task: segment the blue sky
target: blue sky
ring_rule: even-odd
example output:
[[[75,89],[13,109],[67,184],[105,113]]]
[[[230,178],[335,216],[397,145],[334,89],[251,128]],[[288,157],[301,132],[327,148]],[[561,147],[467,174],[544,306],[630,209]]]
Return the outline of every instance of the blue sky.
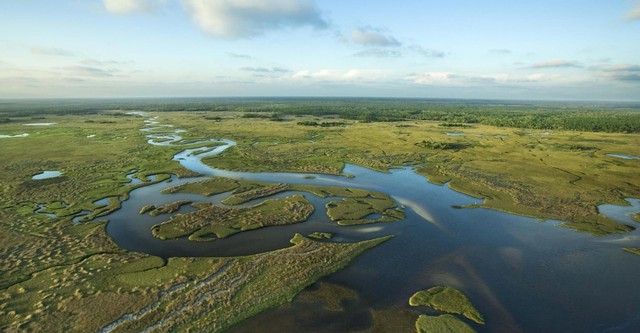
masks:
[[[397,1],[365,0],[65,0],[38,0],[18,1],[0,0],[0,98],[232,96],[342,96],[599,100],[640,100],[640,0],[622,0],[456,1],[416,0]]]

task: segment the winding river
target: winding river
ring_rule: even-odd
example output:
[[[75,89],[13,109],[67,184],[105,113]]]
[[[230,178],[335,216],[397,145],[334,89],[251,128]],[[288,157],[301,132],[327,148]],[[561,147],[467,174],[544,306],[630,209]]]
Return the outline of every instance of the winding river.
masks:
[[[192,242],[185,239],[162,241],[151,236],[151,225],[167,220],[167,216],[139,215],[138,210],[146,204],[158,205],[179,200],[220,203],[228,194],[207,197],[194,194],[161,194],[162,189],[207,177],[169,180],[134,190],[121,209],[108,216],[107,232],[123,248],[165,257],[184,256],[232,256],[252,254],[290,246],[289,240],[295,233],[330,232],[336,236],[330,241],[355,241],[393,234],[395,238],[364,254],[346,268],[324,279],[357,290],[359,298],[344,304],[346,311],[334,312],[323,309],[320,305],[294,301],[294,306],[284,306],[264,312],[237,327],[236,332],[337,332],[365,329],[371,325],[370,310],[409,310],[407,300],[415,291],[442,284],[459,288],[465,291],[487,319],[487,325],[478,328],[478,332],[640,332],[640,257],[623,252],[621,247],[640,247],[640,232],[602,237],[585,235],[558,226],[559,221],[543,221],[486,209],[457,209],[453,207],[476,203],[480,200],[431,183],[408,167],[383,173],[349,164],[342,170],[353,177],[298,173],[257,173],[222,170],[203,164],[201,159],[219,154],[235,145],[234,141],[213,139],[187,142],[178,134],[185,132],[159,123],[157,117],[145,121],[148,144],[163,146],[211,143],[216,147],[187,149],[173,156],[182,166],[203,175],[271,182],[360,188],[387,193],[406,208],[406,219],[400,222],[355,226],[339,226],[329,220],[323,207],[331,198],[323,199],[303,192],[317,209],[307,222],[288,226],[270,227],[237,234],[225,239],[208,242]],[[631,212],[640,210],[640,200],[630,200],[631,208],[608,205],[601,206],[602,213],[632,225]],[[285,197],[297,192],[284,192],[271,197]],[[193,211],[193,207],[185,206],[179,212]],[[264,198],[243,205],[255,204]]]

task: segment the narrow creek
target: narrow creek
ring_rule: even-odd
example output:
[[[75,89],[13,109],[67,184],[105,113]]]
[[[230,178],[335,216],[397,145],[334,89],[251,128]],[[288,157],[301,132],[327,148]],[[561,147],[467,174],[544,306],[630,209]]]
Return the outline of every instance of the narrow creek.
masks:
[[[123,248],[165,257],[188,256],[232,256],[252,254],[290,246],[289,241],[295,233],[328,232],[334,234],[333,242],[357,241],[392,234],[396,237],[361,256],[346,268],[324,279],[356,290],[360,298],[345,305],[345,312],[331,312],[315,304],[299,303],[269,310],[243,323],[234,332],[338,332],[365,329],[371,324],[370,310],[411,310],[406,301],[415,291],[437,285],[447,285],[463,289],[487,319],[487,325],[477,328],[479,332],[640,332],[640,258],[622,251],[622,247],[640,246],[640,231],[605,237],[584,235],[558,226],[559,221],[543,221],[486,209],[457,209],[453,207],[481,202],[480,200],[431,183],[408,167],[384,173],[349,164],[343,170],[349,177],[305,173],[239,172],[218,169],[201,163],[203,158],[219,154],[235,145],[234,141],[213,139],[187,142],[179,134],[185,131],[159,124],[157,117],[145,121],[148,143],[161,146],[212,143],[216,147],[185,149],[173,158],[186,168],[202,175],[270,182],[359,188],[387,193],[407,209],[404,221],[360,226],[338,226],[327,218],[324,206],[331,198],[323,199],[307,193],[301,193],[317,208],[307,222],[286,226],[270,227],[237,234],[225,239],[208,242],[192,242],[185,239],[162,241],[151,236],[151,226],[168,219],[167,214],[155,217],[139,214],[140,208],[147,204],[160,205],[178,200],[219,203],[228,193],[207,197],[194,194],[162,194],[162,189],[205,178],[175,179],[135,189],[121,209],[108,216],[107,232]],[[640,200],[629,200],[632,207],[601,205],[601,213],[632,225],[631,212],[640,210]],[[259,199],[244,205],[251,205],[266,199],[289,196],[298,192],[284,192],[268,198]],[[179,212],[193,211],[193,207],[185,206]]]

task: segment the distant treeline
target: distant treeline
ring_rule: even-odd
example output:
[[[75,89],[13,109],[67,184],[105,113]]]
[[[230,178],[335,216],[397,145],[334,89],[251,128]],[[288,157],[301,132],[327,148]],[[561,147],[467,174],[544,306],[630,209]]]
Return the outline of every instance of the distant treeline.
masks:
[[[109,111],[157,111],[242,112],[244,117],[268,118],[278,120],[287,115],[301,116],[306,115],[321,117],[329,116],[362,122],[390,122],[420,120],[438,121],[442,124],[476,124],[533,129],[607,132],[640,133],[640,103],[603,103],[515,101],[467,100],[342,98],[181,98],[177,99],[114,99],[90,100],[0,100],[0,119],[8,119],[18,117],[28,117],[45,114],[88,114]]]

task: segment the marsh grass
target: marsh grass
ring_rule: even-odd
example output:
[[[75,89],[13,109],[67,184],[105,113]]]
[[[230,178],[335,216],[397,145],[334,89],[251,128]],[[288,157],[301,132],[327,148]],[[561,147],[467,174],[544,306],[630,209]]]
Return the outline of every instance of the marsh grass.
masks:
[[[409,304],[412,306],[426,306],[442,312],[454,314],[460,314],[469,319],[479,324],[484,324],[484,318],[480,313],[471,303],[464,293],[451,287],[437,286],[424,291],[416,292],[409,300]]]

